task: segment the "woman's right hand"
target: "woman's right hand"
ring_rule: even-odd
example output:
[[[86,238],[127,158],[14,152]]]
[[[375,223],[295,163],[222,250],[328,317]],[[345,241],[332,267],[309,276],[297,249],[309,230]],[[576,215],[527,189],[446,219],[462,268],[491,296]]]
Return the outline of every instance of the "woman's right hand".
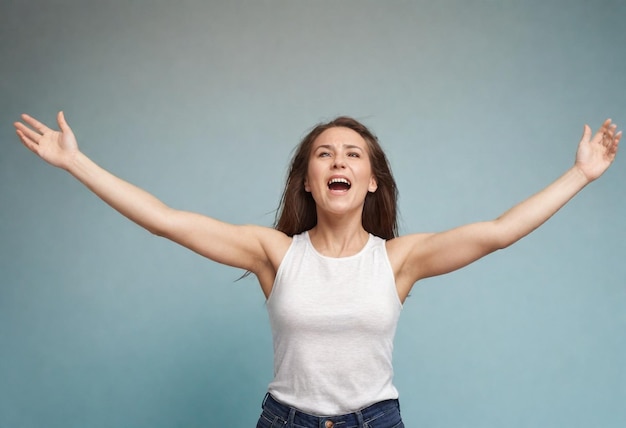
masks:
[[[59,112],[57,116],[57,121],[60,131],[56,131],[50,128],[28,115],[24,114],[21,117],[24,123],[20,122],[15,122],[16,133],[24,145],[30,150],[35,153],[47,162],[54,166],[68,170],[70,168],[72,161],[79,152],[77,143],[73,132],[65,120],[63,112]]]

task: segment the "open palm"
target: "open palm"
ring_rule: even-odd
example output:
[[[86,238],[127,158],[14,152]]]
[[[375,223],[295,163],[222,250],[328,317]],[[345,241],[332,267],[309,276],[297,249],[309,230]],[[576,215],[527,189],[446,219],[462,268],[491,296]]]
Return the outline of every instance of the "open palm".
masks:
[[[35,153],[47,162],[53,165],[64,169],[68,168],[75,154],[78,153],[78,146],[74,135],[71,129],[65,120],[63,113],[59,112],[57,116],[57,121],[60,131],[54,130],[30,116],[25,114],[21,116],[24,123],[20,122],[15,122],[16,133],[24,145],[30,150]]]
[[[592,138],[591,133],[591,129],[585,124],[583,135],[579,145],[576,157],[576,165],[587,178],[590,181],[594,180],[604,173],[614,160],[618,149],[618,145],[622,135],[621,131],[616,133],[617,126],[611,122],[611,119],[607,119]]]

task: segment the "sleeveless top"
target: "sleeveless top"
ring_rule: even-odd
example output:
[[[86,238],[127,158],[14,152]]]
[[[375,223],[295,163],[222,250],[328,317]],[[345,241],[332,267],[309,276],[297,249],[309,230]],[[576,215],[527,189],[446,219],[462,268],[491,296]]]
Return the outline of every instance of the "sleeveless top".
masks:
[[[364,248],[353,256],[338,258],[326,257],[315,251],[307,232],[293,236],[293,241],[279,267],[267,305],[273,338],[274,356],[274,379],[269,386],[269,393],[282,403],[312,414],[329,416],[350,413],[382,400],[398,398],[398,393],[392,382],[393,375],[392,356],[394,335],[402,306],[398,296],[393,273],[387,254],[384,240],[371,234]]]

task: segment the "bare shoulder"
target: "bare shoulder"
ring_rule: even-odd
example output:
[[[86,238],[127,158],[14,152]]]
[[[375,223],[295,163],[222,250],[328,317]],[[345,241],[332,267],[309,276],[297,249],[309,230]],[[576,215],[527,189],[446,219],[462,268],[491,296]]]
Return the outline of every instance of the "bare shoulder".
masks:
[[[273,265],[277,268],[285,254],[291,244],[293,238],[278,230],[267,227],[250,225],[249,227],[251,231],[257,238],[264,250]]]
[[[394,238],[386,242],[386,247],[388,255],[393,265],[393,261],[395,260],[403,264],[410,255],[425,245],[427,238],[433,235],[432,233],[415,233]]]

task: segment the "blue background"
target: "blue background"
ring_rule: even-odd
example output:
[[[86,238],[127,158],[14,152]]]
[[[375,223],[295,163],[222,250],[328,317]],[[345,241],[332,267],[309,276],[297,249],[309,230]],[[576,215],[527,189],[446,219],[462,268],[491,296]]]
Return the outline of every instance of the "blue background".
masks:
[[[67,174],[48,166],[18,143],[11,124],[25,111],[52,125],[57,111],[63,109],[85,153],[114,173],[150,191],[170,205],[237,223],[272,224],[292,149],[314,124],[339,114],[353,115],[376,131],[391,161],[400,188],[401,232],[434,231],[494,217],[555,179],[571,165],[584,123],[596,129],[607,116],[626,125],[625,1],[267,1],[1,1],[0,11],[0,427],[254,427],[272,370],[271,336],[262,294],[253,277],[236,282],[242,272],[215,264],[143,230],[114,212]],[[626,427],[626,204],[624,197],[626,166],[621,155],[605,176],[588,187],[541,229],[513,246],[460,271],[417,284],[405,305],[396,339],[395,368],[405,422],[410,427]]]

